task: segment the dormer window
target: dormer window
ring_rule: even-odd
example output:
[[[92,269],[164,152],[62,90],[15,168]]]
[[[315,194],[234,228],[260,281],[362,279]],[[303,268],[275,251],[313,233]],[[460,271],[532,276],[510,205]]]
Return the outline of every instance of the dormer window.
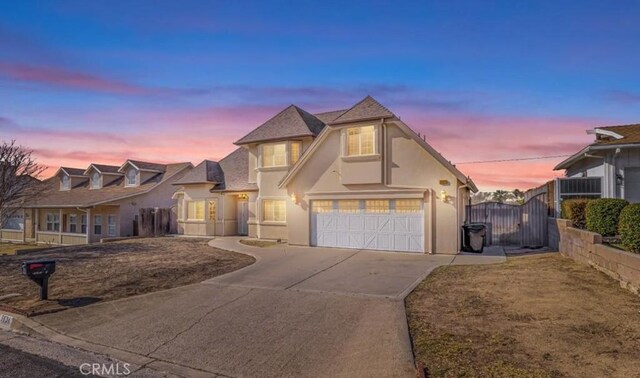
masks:
[[[61,178],[61,190],[70,190],[71,182],[70,177],[66,174],[64,174]]]
[[[91,174],[90,183],[91,189],[99,189],[101,186],[101,178],[99,173],[98,172],[94,172]]]
[[[376,152],[375,144],[376,134],[375,126],[364,126],[362,127],[350,128],[346,129],[346,136],[344,152],[344,156],[359,156],[374,155]]]
[[[138,173],[136,169],[135,168],[131,168],[126,171],[126,186],[134,186],[138,185]]]

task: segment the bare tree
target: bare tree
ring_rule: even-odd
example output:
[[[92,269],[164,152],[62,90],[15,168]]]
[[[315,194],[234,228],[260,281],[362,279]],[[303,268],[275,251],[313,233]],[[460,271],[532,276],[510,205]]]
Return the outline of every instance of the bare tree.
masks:
[[[22,146],[16,145],[15,141],[3,142],[0,146],[0,228],[6,225],[8,220],[21,210],[23,205],[36,199],[45,189],[45,185],[37,179],[44,171],[46,167],[39,165],[32,156],[32,151]]]

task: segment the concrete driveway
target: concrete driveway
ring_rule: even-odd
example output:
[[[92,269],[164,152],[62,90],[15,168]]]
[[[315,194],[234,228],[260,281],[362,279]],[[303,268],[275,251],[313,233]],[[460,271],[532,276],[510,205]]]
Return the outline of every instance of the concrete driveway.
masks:
[[[416,376],[407,328],[403,299],[435,266],[453,263],[455,257],[351,250],[280,246],[271,248],[254,248],[239,244],[237,238],[223,238],[211,241],[211,246],[252,254],[259,260],[250,267],[197,284],[38,317],[37,321],[49,328],[77,339],[127,352],[148,360],[145,367],[182,375],[262,376]]]

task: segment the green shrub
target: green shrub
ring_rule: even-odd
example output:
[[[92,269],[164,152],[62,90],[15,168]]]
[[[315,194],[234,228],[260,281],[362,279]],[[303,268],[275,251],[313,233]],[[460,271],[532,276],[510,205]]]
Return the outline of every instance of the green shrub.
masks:
[[[585,216],[586,206],[592,200],[586,199],[568,199],[561,202],[561,214],[563,218],[571,220],[573,227],[581,229],[585,229],[586,225],[586,220]]]
[[[640,253],[640,204],[632,204],[625,207],[622,211],[620,215],[618,230],[622,244],[630,252]]]
[[[623,199],[601,198],[590,201],[586,208],[586,227],[589,231],[594,232],[606,237],[616,236],[618,225],[618,220],[621,212],[629,203]]]

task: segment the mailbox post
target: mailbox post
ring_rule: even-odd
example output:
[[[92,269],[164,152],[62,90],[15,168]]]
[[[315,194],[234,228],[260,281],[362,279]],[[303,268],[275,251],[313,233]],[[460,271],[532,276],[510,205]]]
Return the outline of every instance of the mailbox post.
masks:
[[[40,300],[48,300],[48,279],[55,271],[55,261],[51,260],[45,261],[27,261],[22,263],[22,274],[26,276],[40,286]]]

